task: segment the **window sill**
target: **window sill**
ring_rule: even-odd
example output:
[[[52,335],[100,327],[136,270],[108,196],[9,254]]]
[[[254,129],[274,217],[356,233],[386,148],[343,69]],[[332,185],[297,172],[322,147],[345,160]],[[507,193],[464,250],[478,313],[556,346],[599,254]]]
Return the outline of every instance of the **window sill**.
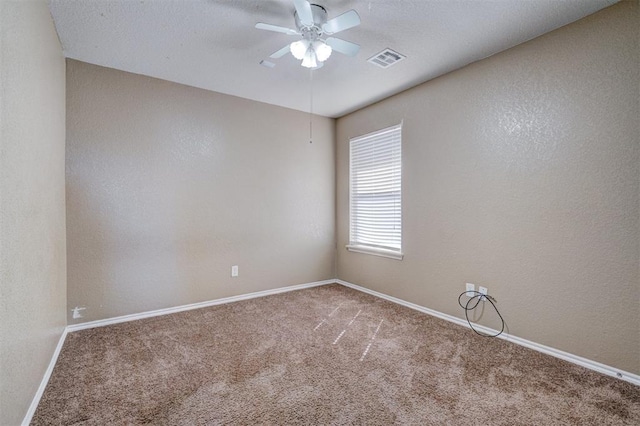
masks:
[[[399,260],[403,260],[403,253],[391,250],[366,246],[358,245],[346,245],[347,250],[353,252],[367,254]]]

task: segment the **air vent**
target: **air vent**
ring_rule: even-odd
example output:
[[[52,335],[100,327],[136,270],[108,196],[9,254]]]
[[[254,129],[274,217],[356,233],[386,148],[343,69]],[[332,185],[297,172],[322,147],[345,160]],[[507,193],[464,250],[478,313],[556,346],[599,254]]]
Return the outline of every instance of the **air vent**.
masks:
[[[406,58],[405,56],[388,48],[368,59],[368,63],[369,62],[373,64],[382,68],[387,68],[402,60]]]

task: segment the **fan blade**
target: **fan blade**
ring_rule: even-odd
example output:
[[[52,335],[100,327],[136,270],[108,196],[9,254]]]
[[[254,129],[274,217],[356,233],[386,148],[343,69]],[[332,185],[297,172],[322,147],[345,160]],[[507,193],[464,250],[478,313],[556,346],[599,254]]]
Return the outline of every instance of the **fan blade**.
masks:
[[[287,44],[286,46],[270,55],[270,58],[274,58],[275,59],[280,58],[290,52],[290,45]]]
[[[360,50],[360,45],[337,38],[330,37],[326,39],[326,43],[334,50],[341,53],[351,57],[355,56]]]
[[[293,0],[294,4],[298,17],[300,21],[304,26],[313,26],[314,24],[312,12],[310,3],[305,0]]]
[[[257,23],[254,27],[258,29],[271,31],[283,33],[289,35],[299,35],[298,31],[288,28],[269,24],[263,23]]]
[[[354,10],[350,10],[326,22],[322,27],[323,32],[330,34],[334,34],[338,32],[346,30],[354,27],[360,25],[361,21],[358,13]]]
[[[275,63],[265,60],[261,60],[259,64],[264,66],[268,68],[273,68],[277,65]]]

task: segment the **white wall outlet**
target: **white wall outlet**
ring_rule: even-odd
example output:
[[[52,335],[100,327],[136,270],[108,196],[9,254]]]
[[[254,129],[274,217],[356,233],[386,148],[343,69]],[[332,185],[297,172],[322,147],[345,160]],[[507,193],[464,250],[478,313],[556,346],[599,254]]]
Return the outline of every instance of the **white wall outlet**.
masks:
[[[470,283],[466,283],[466,296],[469,297],[473,297],[475,294],[475,284]]]
[[[86,310],[86,307],[79,307],[75,306],[71,311],[72,311],[72,318],[74,319],[78,319],[83,317],[82,313],[81,312],[82,310]]]
[[[480,286],[478,292],[486,296],[488,293],[488,289],[485,287]],[[484,297],[481,297],[481,300],[486,300],[486,297],[482,296]]]
[[[238,265],[233,265],[231,269],[231,276],[233,277],[237,277],[239,274]]]

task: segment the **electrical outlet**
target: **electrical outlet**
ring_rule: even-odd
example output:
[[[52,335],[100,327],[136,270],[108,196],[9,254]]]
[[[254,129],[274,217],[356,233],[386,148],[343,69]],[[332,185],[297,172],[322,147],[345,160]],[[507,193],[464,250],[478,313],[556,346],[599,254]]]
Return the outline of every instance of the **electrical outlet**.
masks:
[[[486,297],[485,297],[488,293],[488,289],[485,287],[480,286],[478,291],[485,296],[481,297],[481,300],[486,300]]]
[[[475,284],[470,283],[466,283],[466,296],[469,297],[473,297],[475,294]]]
[[[238,265],[233,265],[231,269],[231,276],[233,277],[237,277],[239,274]]]
[[[71,310],[72,312],[72,318],[74,319],[78,319],[83,317],[83,316],[80,311],[84,310],[87,308],[85,307],[76,307]]]

